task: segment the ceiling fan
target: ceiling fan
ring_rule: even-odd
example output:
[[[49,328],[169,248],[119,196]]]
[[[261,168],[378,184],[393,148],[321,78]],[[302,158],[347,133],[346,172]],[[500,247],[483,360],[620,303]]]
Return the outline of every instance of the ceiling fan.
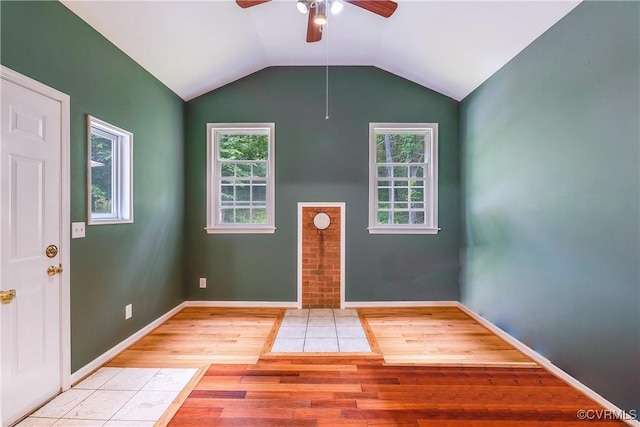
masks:
[[[297,0],[297,7],[300,12],[304,14],[308,14],[308,21],[306,42],[316,42],[321,40],[322,36],[322,28],[327,22],[327,10],[334,14],[339,13],[343,7],[343,1],[357,6],[386,18],[390,17],[395,11],[397,7],[397,3],[391,0]],[[272,0],[236,0],[236,2],[241,8],[246,8],[269,2]]]

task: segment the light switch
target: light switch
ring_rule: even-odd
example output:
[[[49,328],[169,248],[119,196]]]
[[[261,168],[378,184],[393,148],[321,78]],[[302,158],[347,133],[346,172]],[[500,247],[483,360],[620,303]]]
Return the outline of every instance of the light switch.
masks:
[[[84,238],[85,236],[85,222],[73,222],[72,225],[72,239],[79,238]]]

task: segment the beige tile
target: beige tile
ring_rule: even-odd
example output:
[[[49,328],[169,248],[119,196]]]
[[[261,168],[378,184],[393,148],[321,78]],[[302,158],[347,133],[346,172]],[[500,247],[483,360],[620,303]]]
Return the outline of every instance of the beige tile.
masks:
[[[274,345],[272,347],[271,352],[302,352],[304,348],[304,343],[306,341],[302,338],[295,339],[285,338],[275,339]]]
[[[197,369],[164,368],[163,368],[155,375],[151,379],[143,388],[143,390],[154,391],[181,391],[197,371]]]
[[[140,390],[158,373],[159,369],[157,368],[125,368],[117,374],[100,388],[104,390],[132,390],[136,391]]]
[[[99,390],[96,391],[66,414],[64,418],[103,420],[108,420],[130,400],[135,395],[136,391],[123,391]]]
[[[285,318],[292,317],[308,317],[309,313],[309,309],[287,309],[284,316]]]
[[[338,352],[339,349],[337,339],[335,338],[319,338],[315,339],[306,339],[304,346],[304,352]]]
[[[149,421],[154,421],[158,420],[176,397],[180,391],[148,391],[144,390],[136,393],[111,419],[116,420]]]
[[[308,321],[308,326],[335,326],[335,321],[333,317],[333,316],[329,317],[310,317]]]
[[[360,338],[339,338],[338,340],[339,344],[339,348],[341,352],[371,352],[371,349],[367,340]]]
[[[336,322],[336,326],[357,326],[362,327],[362,325],[359,318],[357,317],[337,317],[335,318]]]
[[[53,424],[59,420],[56,418],[42,418],[30,416],[19,423],[14,427],[49,427],[53,425]]]
[[[306,326],[281,326],[278,331],[276,338],[276,340],[284,338],[304,338],[306,334]]]
[[[70,389],[58,396],[30,415],[33,417],[56,418],[61,418],[91,395],[95,390],[84,390]]]
[[[309,318],[318,317],[333,317],[333,309],[310,309],[309,312]]]
[[[335,339],[337,337],[336,330],[335,326],[310,326],[307,328],[306,339],[327,338],[331,338]]]
[[[363,328],[360,326],[337,326],[336,329],[338,338],[367,338]]]
[[[333,310],[334,314],[334,317],[358,317],[358,312],[354,309],[335,309]]]
[[[104,425],[104,421],[98,420],[76,419],[59,419],[52,427],[74,427],[78,426],[89,427],[101,427]]]
[[[97,390],[116,375],[121,372],[124,368],[108,367],[103,367],[98,370],[88,377],[73,387],[73,388],[78,389],[86,389]]]

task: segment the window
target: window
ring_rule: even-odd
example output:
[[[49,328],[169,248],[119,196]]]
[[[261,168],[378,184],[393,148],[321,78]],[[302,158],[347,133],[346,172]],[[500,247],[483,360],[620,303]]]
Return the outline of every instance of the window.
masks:
[[[211,124],[207,125],[208,143],[207,157],[208,161],[207,178],[207,233],[275,233],[274,200],[274,139],[275,127],[274,123],[248,124]]]
[[[132,182],[133,134],[89,115],[88,117],[89,136],[88,141],[89,162],[88,167],[88,223],[93,225],[123,223],[133,223],[133,189]]]
[[[370,169],[369,232],[383,234],[438,234],[437,220],[437,124],[392,124],[370,123]]]

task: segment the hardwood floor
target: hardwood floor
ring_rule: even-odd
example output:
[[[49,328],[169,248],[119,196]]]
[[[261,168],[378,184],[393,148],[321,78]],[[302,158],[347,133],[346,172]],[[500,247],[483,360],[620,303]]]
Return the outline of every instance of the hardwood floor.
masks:
[[[603,410],[598,405],[510,347],[457,308],[401,309],[360,309],[359,314],[373,350],[372,354],[311,353],[267,353],[284,314],[284,309],[192,308],[183,310],[109,362],[106,366],[143,367],[200,367],[198,373],[156,425],[185,426],[378,426],[458,427],[601,426],[626,425],[618,421],[578,420],[577,410]]]
[[[457,307],[425,307],[423,308],[364,308],[358,310],[361,317],[366,321],[385,361],[392,364],[412,364],[482,366],[537,366],[537,364],[485,328]]]
[[[227,308],[189,307],[184,309],[110,361],[105,366],[124,367],[201,367],[216,363],[256,363],[264,350],[265,344],[272,333],[273,326],[284,313],[284,309],[256,308]]]
[[[434,426],[508,427],[549,426],[625,426],[619,421],[580,421],[577,416],[578,409],[602,409],[586,397],[541,368],[489,367],[386,366],[381,358],[263,356],[256,365],[212,365],[168,424],[173,427],[200,426],[278,426],[313,427],[358,426]]]

